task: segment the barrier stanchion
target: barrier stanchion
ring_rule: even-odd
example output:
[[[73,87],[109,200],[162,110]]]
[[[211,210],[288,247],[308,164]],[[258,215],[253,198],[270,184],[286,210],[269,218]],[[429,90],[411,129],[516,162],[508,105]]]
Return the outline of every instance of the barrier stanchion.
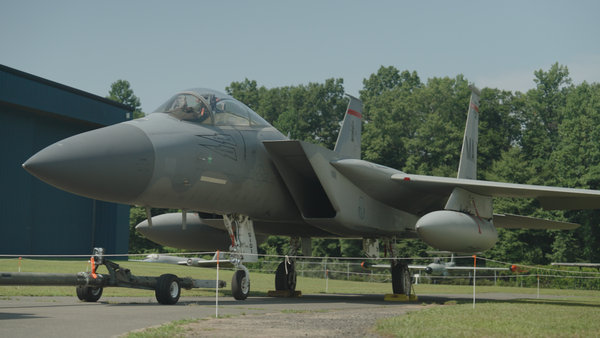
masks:
[[[215,317],[218,318],[218,303],[219,285],[219,264],[220,252],[221,251],[217,250],[217,268],[216,287],[216,310]]]
[[[476,290],[476,255],[473,255],[474,261],[474,265],[473,282],[473,308],[475,308]]]

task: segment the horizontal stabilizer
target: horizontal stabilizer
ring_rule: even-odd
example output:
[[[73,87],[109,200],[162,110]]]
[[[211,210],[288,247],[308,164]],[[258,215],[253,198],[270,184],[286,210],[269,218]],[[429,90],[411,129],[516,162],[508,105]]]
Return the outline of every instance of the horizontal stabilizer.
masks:
[[[508,214],[494,214],[493,221],[493,225],[497,228],[514,228],[537,229],[551,229],[568,230],[576,228],[580,226],[579,224],[573,223],[550,220],[530,217]]]

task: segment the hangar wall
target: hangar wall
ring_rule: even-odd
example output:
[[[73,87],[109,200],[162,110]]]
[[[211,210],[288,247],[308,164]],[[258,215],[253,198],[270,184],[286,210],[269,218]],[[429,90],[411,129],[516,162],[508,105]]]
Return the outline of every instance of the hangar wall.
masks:
[[[43,182],[27,172],[21,166],[29,157],[49,145],[73,135],[131,119],[133,108],[69,87],[4,66],[0,65],[0,180],[0,254],[33,255],[56,254],[90,254],[94,246],[105,247],[107,254],[123,254],[128,252],[129,220],[129,206],[84,198],[58,189]]]

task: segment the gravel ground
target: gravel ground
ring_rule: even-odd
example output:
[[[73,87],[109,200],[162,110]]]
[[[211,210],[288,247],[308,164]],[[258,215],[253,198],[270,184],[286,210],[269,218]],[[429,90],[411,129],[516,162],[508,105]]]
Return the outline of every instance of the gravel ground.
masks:
[[[212,318],[183,326],[186,331],[185,337],[259,337],[263,338],[280,337],[381,337],[372,331],[378,319],[388,318],[402,315],[409,311],[422,309],[423,305],[414,304],[401,307],[383,307],[343,310],[330,310],[322,312],[274,313],[270,313],[259,315],[243,315],[238,317],[222,318]]]

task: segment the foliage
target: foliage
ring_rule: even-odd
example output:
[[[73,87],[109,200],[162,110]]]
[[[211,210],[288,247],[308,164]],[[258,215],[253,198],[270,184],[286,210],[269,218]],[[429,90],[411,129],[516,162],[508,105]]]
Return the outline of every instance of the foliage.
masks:
[[[135,109],[133,113],[133,118],[136,119],[144,116],[145,114],[140,110],[141,104],[140,99],[134,94],[133,89],[130,88],[130,83],[125,80],[118,80],[111,84],[111,88],[109,94],[106,98],[129,106]]]
[[[284,133],[289,133],[291,139],[297,139],[317,144],[333,150],[348,101],[344,96],[343,79],[326,79],[324,84],[312,83],[304,85],[267,89],[263,86],[258,89],[256,81],[251,81],[247,79],[243,82],[234,82],[225,89],[227,93],[242,102],[255,111],[275,127]]]

